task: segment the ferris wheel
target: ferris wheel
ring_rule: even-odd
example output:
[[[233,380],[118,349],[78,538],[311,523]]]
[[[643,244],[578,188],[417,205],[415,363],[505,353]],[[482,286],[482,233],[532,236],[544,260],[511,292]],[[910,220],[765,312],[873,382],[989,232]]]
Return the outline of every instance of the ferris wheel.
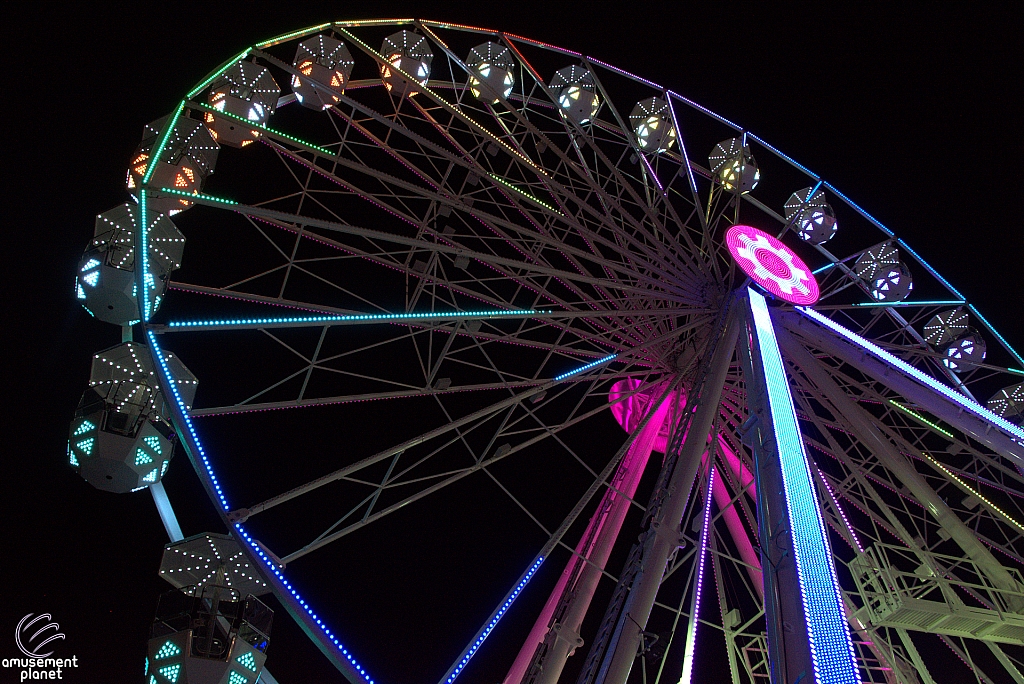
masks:
[[[90,386],[71,425],[67,460],[94,486],[113,492],[151,490],[171,537],[160,572],[175,587],[158,606],[145,667],[150,684],[274,681],[269,593],[349,682],[388,682],[400,671],[361,612],[376,611],[395,652],[432,644],[415,672],[443,684],[499,673],[505,684],[681,681],[785,682],[931,684],[959,671],[987,683],[1024,680],[1024,359],[909,245],[822,179],[752,133],[674,92],[582,54],[506,33],[427,20],[330,22],[259,43],[226,61],[147,128],[128,166],[126,203],[103,213],[78,268],[74,294],[92,316],[122,329],[122,343],[94,354]],[[184,537],[176,519],[161,478],[189,460],[226,529]],[[459,576],[460,593],[440,602],[432,586]]]

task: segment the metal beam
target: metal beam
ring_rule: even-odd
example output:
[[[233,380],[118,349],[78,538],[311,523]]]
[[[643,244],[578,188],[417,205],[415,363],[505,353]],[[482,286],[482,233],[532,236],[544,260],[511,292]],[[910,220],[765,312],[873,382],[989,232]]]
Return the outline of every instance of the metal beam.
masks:
[[[867,446],[883,466],[897,477],[908,489],[913,497],[924,506],[935,520],[950,536],[996,588],[1006,591],[1008,600],[1013,610],[1024,610],[1024,603],[1018,595],[1022,588],[1008,571],[977,538],[974,532],[966,526],[929,485],[913,466],[896,448],[884,433],[876,426],[872,417],[840,388],[818,361],[789,334],[780,330],[778,336],[787,356],[833,405],[847,422],[860,442]]]
[[[150,493],[153,497],[159,515],[170,540],[173,542],[182,541],[184,537],[170,501],[163,486],[162,482],[157,482],[149,486]]]
[[[995,415],[966,397],[918,372],[913,374],[905,363],[854,333],[808,309],[802,315],[795,313],[779,313],[779,319],[785,327],[829,354],[834,356],[927,410],[942,420],[970,435],[996,452],[1014,458],[1020,465],[1024,465],[1024,446],[1014,439],[1024,439],[1024,430]],[[809,318],[818,324],[811,324]]]
[[[703,380],[692,391],[690,400],[696,407],[685,438],[661,491],[656,491],[652,498],[664,497],[661,504],[653,510],[649,530],[646,534],[639,565],[596,678],[597,684],[625,684],[637,654],[669,557],[680,544],[680,521],[690,494],[713,421],[718,413],[720,397],[736,346],[741,320],[736,312],[739,307],[733,302],[717,332]]]
[[[175,430],[196,473],[226,528],[235,535],[248,562],[272,589],[276,597],[304,632],[333,665],[353,684],[367,684],[372,680],[348,650],[338,640],[286,580],[278,567],[260,548],[257,541],[247,534],[241,524],[229,520],[226,500],[185,408],[185,404],[170,377],[170,373],[153,332],[147,332],[148,348],[164,382],[161,383]]]
[[[536,557],[537,562],[542,561],[554,550],[585,507],[600,488],[604,487],[638,437],[643,434],[644,430],[654,417],[656,411],[651,411],[643,418],[635,431],[631,434],[572,509],[555,532],[551,534],[547,542]],[[507,604],[501,604],[489,617],[487,623],[474,635],[474,639],[463,651],[437,684],[450,684],[463,669],[496,622],[504,612],[503,607]],[[661,397],[657,401],[655,405],[659,406],[678,388],[678,378],[667,386]]]
[[[505,679],[505,683],[553,684],[558,681],[567,660],[583,642],[579,632],[599,582],[659,433],[672,406],[668,400],[674,401],[679,394],[672,392],[663,395],[660,401],[652,402],[647,413],[649,419],[637,426],[635,438],[614,479],[595,512],[577,550],[578,555],[571,558],[514,664]]]
[[[905,649],[908,653],[923,684],[936,684],[932,678],[911,637],[907,630],[901,629],[895,629],[897,634]]]
[[[1001,647],[997,644],[989,642],[987,645],[1004,669],[1010,676],[1016,684],[1024,684],[1024,677],[1016,665],[1003,651]]]

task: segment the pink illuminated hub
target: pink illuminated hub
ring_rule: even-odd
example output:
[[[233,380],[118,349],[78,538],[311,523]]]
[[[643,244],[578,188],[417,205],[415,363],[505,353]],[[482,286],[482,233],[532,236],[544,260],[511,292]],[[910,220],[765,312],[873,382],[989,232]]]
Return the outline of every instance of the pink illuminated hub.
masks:
[[[819,287],[811,271],[798,256],[776,238],[754,227],[738,224],[731,227],[726,235],[726,243],[731,254],[744,272],[760,286],[775,296],[793,304],[808,305],[815,303],[819,297]]]

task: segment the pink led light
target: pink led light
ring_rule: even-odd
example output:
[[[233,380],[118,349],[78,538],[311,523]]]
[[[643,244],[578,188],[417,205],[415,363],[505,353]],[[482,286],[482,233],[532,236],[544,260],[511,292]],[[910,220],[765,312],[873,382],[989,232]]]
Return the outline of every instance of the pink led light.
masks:
[[[665,389],[664,383],[645,391],[636,391],[643,383],[639,378],[626,378],[615,383],[609,392],[610,409],[615,419],[624,430],[631,433],[637,428],[651,403],[661,396]],[[660,453],[665,453],[671,428],[671,421],[663,421],[654,442],[653,450]],[[677,389],[664,405],[671,406],[672,399],[676,402],[678,411],[685,406],[686,394]]]
[[[818,285],[811,271],[798,256],[776,238],[754,227],[738,224],[731,227],[726,235],[726,243],[731,254],[740,267],[752,280],[776,297],[797,305],[810,305],[817,301],[820,293]]]

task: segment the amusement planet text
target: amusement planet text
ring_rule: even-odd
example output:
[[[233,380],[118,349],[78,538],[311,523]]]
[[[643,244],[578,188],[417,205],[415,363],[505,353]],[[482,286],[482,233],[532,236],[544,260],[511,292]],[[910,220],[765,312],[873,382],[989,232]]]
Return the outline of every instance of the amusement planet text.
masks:
[[[21,668],[19,682],[37,680],[63,680],[64,668],[78,668],[77,655],[70,658],[4,658],[0,664],[5,668]]]

